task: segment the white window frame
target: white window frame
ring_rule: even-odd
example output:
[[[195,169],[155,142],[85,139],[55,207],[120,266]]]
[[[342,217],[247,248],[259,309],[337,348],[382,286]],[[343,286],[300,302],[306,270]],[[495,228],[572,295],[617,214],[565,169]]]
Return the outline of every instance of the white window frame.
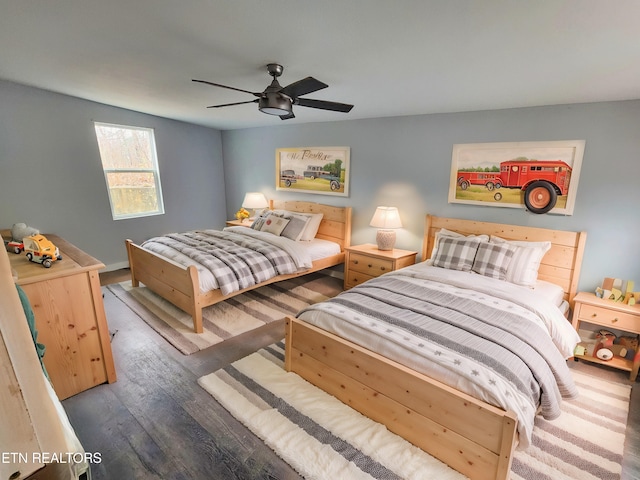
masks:
[[[155,139],[154,129],[145,127],[123,125],[100,122],[93,122],[99,149],[100,149],[98,138],[98,127],[104,127],[117,128],[121,129],[143,131],[149,133],[150,157],[153,166],[150,168],[124,169],[126,168],[111,168],[105,167],[105,162],[100,151],[100,156],[109,198],[110,206],[113,220],[118,220],[158,215],[164,214],[164,207],[158,163]],[[108,176],[111,173],[152,173],[155,186],[156,198],[158,207],[157,210],[134,213],[122,214],[116,213]]]

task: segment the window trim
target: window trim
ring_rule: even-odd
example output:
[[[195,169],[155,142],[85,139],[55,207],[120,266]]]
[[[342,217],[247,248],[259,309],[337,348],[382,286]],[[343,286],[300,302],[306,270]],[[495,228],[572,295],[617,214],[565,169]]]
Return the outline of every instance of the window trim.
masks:
[[[121,220],[133,218],[139,218],[158,215],[163,215],[165,212],[162,192],[157,149],[155,139],[155,130],[149,127],[145,127],[125,125],[94,121],[94,131],[96,135],[96,141],[98,145],[98,149],[108,195],[111,212],[113,220]],[[152,164],[152,168],[123,169],[105,168],[99,144],[97,126],[116,128],[127,130],[135,130],[144,131],[149,133],[150,155]],[[108,176],[111,173],[152,173],[156,195],[158,210],[138,213],[122,214],[116,214],[111,193]]]

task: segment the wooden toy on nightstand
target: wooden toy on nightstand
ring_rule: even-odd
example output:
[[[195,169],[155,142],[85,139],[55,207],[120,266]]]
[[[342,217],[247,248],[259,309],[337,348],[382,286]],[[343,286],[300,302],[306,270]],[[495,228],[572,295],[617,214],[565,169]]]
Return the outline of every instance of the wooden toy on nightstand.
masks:
[[[572,323],[577,332],[582,322],[640,335],[640,304],[630,305],[606,299],[598,298],[594,293],[580,292],[574,299],[575,305]],[[606,365],[630,372],[630,380],[635,382],[640,365],[640,355],[635,354],[635,361],[617,356],[609,360],[603,360],[591,355],[574,355],[577,358]]]
[[[398,249],[388,250],[379,250],[377,246],[373,244],[364,244],[344,248],[346,254],[345,261],[344,284],[345,290],[353,287],[365,281],[379,276],[386,273],[414,264],[416,259],[417,252]]]

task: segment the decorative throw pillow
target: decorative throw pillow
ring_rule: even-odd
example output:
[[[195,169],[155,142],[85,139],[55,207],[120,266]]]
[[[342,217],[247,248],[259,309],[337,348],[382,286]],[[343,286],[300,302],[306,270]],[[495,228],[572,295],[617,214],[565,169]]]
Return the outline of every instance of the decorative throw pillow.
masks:
[[[264,222],[260,230],[266,232],[271,233],[275,235],[280,236],[282,232],[288,224],[290,220],[273,214],[267,217]]]
[[[478,238],[466,238],[442,237],[439,241],[436,255],[433,259],[433,266],[454,270],[471,271],[476,253],[481,242]]]
[[[295,216],[304,217],[308,218],[309,220],[299,239],[301,241],[310,241],[314,239],[316,235],[323,217],[323,213],[309,213],[295,212],[287,210],[274,210],[270,213],[276,214],[282,216],[286,218],[290,218],[295,215]]]
[[[432,263],[434,258],[436,257],[440,240],[445,237],[460,238],[473,238],[477,239],[482,242],[489,242],[489,235],[472,235],[466,236],[460,233],[442,228],[436,232],[435,236],[433,249],[430,256],[428,261]]]
[[[302,237],[305,230],[311,218],[310,216],[295,214],[293,213],[288,216],[283,217],[289,219],[289,222],[280,235],[295,241],[299,241]]]
[[[534,288],[537,279],[540,263],[545,254],[551,247],[551,242],[547,241],[538,242],[518,241],[509,241],[496,236],[491,236],[490,242],[498,244],[507,244],[516,247],[513,257],[507,269],[506,280],[516,284]]]
[[[480,243],[478,247],[476,255],[473,262],[472,270],[477,273],[485,276],[502,280],[506,279],[507,268],[511,261],[515,251],[516,247],[507,244],[485,243]]]
[[[264,223],[267,218],[271,213],[271,211],[265,209],[261,214],[255,217],[254,221],[251,225],[251,228],[257,230],[261,230]]]

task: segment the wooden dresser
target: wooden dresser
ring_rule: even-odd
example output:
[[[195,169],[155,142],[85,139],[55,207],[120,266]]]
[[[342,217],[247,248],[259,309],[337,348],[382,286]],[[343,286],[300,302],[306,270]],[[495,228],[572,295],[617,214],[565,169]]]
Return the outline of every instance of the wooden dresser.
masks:
[[[62,260],[55,261],[50,268],[44,268],[41,264],[30,262],[24,254],[8,253],[11,267],[17,274],[17,281],[28,297],[34,312],[39,343],[45,344],[44,364],[58,398],[62,400],[97,385],[116,381],[116,373],[111,349],[110,338],[104,307],[98,272],[104,265],[65,240],[53,234],[45,234],[59,249]],[[10,232],[2,231],[3,238],[10,238]]]

